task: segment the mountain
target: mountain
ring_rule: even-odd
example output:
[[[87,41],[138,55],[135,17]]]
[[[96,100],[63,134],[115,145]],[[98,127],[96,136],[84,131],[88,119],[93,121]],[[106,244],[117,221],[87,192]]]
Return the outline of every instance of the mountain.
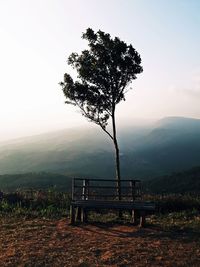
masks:
[[[97,127],[88,124],[88,128],[81,128],[67,129],[50,133],[0,143],[0,174],[8,174],[38,172],[44,172],[58,173],[70,176],[77,176],[99,178],[112,178],[115,176],[114,163],[114,151],[112,142],[106,134]],[[121,126],[118,132],[120,151],[122,173],[122,177],[127,178],[138,178],[147,179],[192,167],[200,165],[200,120],[196,119],[177,117],[167,117],[152,124],[144,125],[135,125],[131,122],[127,125]]]
[[[165,117],[157,122],[156,125],[157,128],[164,128],[171,129],[175,130],[175,129],[180,131],[184,130],[187,132],[193,132],[196,130],[200,130],[200,120],[198,119],[191,118],[177,117]]]
[[[84,164],[84,162],[90,160],[88,159],[98,151],[98,153],[109,152],[111,145],[106,138],[102,138],[102,136],[97,133],[96,129],[86,129],[79,128],[75,129],[70,129],[24,138],[19,139],[6,144],[0,144],[0,174],[11,173],[20,173],[36,171],[52,171],[56,172],[57,170],[60,172],[73,170],[76,161],[80,161],[80,165]],[[87,157],[84,157],[86,153]]]
[[[200,120],[196,119],[175,117],[169,117],[161,120],[157,122],[151,132],[144,138],[143,143],[138,144],[137,152],[137,156],[143,156],[149,163],[156,164],[158,170],[158,168],[162,171],[160,172],[169,173],[172,171],[177,171],[200,165]]]

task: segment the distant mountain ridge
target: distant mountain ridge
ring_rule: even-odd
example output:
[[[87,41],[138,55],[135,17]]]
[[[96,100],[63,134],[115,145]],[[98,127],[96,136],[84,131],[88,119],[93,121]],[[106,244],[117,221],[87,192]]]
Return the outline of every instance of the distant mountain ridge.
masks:
[[[4,143],[0,143],[0,174],[9,174],[35,172],[41,172],[41,171],[58,173],[70,176],[75,176],[103,178],[112,178],[115,176],[114,165],[114,152],[112,142],[101,129],[88,125],[88,128],[82,128],[68,129],[50,133],[14,140]],[[119,128],[118,135],[121,159],[122,177],[127,178],[132,178],[136,177],[146,179],[193,167],[200,165],[200,119],[176,117],[167,117],[156,122],[150,125],[133,125],[130,121],[129,125]]]
[[[162,128],[162,127],[170,129],[179,129],[191,130],[191,128],[199,129],[200,127],[200,119],[191,118],[181,117],[166,117],[160,120],[155,124],[157,128]]]

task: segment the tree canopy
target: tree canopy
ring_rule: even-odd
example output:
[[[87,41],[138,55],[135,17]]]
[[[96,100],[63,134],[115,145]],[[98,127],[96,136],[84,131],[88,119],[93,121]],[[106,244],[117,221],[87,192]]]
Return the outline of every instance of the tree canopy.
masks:
[[[99,30],[96,34],[92,29],[88,28],[82,36],[82,38],[88,41],[89,49],[83,51],[80,55],[76,53],[71,54],[68,59],[68,64],[72,66],[76,70],[78,75],[76,81],[73,80],[71,76],[67,73],[64,74],[64,81],[60,83],[62,85],[64,94],[67,99],[66,103],[69,103],[79,107],[85,117],[99,125],[105,130],[106,128],[109,117],[112,116],[116,106],[121,100],[125,100],[125,94],[128,90],[127,86],[131,83],[132,80],[136,79],[136,75],[142,72],[143,70],[141,66],[141,60],[140,56],[131,44],[128,45],[117,37],[116,36],[113,40],[110,35]]]

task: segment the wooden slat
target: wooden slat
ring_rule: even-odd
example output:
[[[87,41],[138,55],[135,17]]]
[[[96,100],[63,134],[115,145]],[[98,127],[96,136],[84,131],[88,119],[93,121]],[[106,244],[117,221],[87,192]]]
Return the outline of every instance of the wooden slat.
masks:
[[[93,194],[95,195],[90,194],[90,197],[97,197],[95,198],[104,197],[110,197],[117,198],[118,196],[119,195],[109,194],[111,195],[107,194]],[[122,197],[127,197],[132,198],[132,194],[121,194]],[[76,193],[75,191],[74,196],[79,196],[81,197],[86,195],[82,193],[83,194],[79,193]],[[138,196],[139,198],[140,195],[135,194],[135,196]]]
[[[115,200],[119,200],[117,199],[118,195],[114,194],[116,195],[112,194],[94,194],[91,192],[88,199],[94,200],[93,199],[99,200],[97,199],[101,200],[105,198],[109,198]],[[80,193],[75,193],[74,196],[73,200],[74,199],[79,199],[83,198],[84,194]],[[122,194],[120,195],[124,198],[127,198],[128,201],[131,197],[131,201],[132,199],[132,195],[130,194]],[[139,194],[138,196],[140,196]]]
[[[90,188],[95,188],[102,189],[100,188],[105,189],[116,189],[119,187],[117,186],[109,186],[95,185],[97,186],[92,185],[88,185],[87,187]],[[86,187],[87,186],[82,185],[74,185],[74,188],[82,188]],[[121,186],[121,189],[131,189],[131,187],[129,186]],[[132,187],[135,189],[139,189],[141,187],[136,186]]]
[[[116,184],[116,180],[112,179],[86,179],[91,181],[94,182],[98,181],[105,182],[115,182]],[[130,179],[124,180],[124,179],[120,181],[122,182],[131,182],[129,181],[141,182],[141,181],[137,179],[133,180],[135,179]],[[75,181],[81,181],[85,180],[85,178],[74,178]]]
[[[73,201],[71,204],[76,207],[91,208],[113,209],[129,209],[148,210],[155,210],[155,204],[151,202],[141,202],[115,201],[106,201],[104,200],[100,201],[88,200],[84,201],[78,200],[77,201]]]

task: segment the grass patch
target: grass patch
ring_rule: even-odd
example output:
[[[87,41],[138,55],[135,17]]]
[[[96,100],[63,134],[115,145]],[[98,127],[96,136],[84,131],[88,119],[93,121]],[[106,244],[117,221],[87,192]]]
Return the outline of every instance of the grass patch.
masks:
[[[53,217],[58,218],[67,215],[69,209],[70,201],[70,197],[68,193],[57,192],[52,189],[45,191],[40,191],[42,190],[36,191],[34,190],[18,192],[6,193],[1,193],[0,198],[0,216],[15,216],[36,217],[45,217],[49,218]]]
[[[176,231],[193,232],[200,234],[200,214],[198,210],[194,209],[190,211],[189,210],[164,214],[158,214],[151,216],[149,221],[151,225],[156,225],[160,227],[164,230]]]

